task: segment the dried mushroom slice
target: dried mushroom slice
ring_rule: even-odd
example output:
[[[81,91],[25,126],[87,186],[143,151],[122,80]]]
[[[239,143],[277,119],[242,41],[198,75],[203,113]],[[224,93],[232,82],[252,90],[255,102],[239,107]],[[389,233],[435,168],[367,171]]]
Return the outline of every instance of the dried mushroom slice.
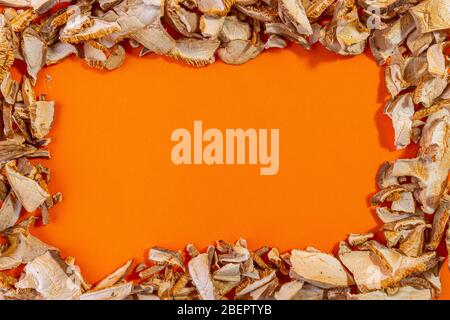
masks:
[[[197,289],[198,293],[203,300],[214,300],[216,297],[215,291],[212,279],[210,272],[208,255],[205,253],[203,253],[193,258],[189,261],[188,266],[189,273],[193,283]]]
[[[22,207],[20,203],[15,198],[11,191],[2,202],[2,205],[0,209],[0,232],[1,232],[15,225],[19,218]]]
[[[174,50],[177,44],[177,43],[162,25],[159,20],[143,29],[136,31],[132,33],[132,38],[153,52],[157,54],[167,54]]]
[[[46,43],[42,40],[38,33],[32,28],[27,28],[22,34],[21,51],[27,65],[27,69],[28,73],[33,79],[37,80],[37,75],[46,62],[46,55],[47,47]]]
[[[179,267],[179,268],[184,270],[184,262],[182,258],[180,253],[177,251],[167,250],[162,248],[156,247],[152,247],[149,251],[148,259],[156,263],[161,264],[174,266]]]
[[[35,181],[17,172],[16,164],[15,160],[9,162],[5,165],[6,175],[13,191],[27,212],[32,212],[36,210],[39,206],[43,204],[50,195]]]
[[[287,282],[281,285],[279,289],[275,294],[274,296],[276,300],[299,300],[304,283],[303,281],[296,280],[292,280],[289,282]]]
[[[196,0],[197,7],[202,13],[210,15],[221,16],[226,16],[229,11],[235,2],[235,0]]]
[[[52,248],[49,246],[30,234],[28,230],[29,226],[35,220],[29,220],[21,223],[8,230],[4,231],[8,239],[9,245],[0,255],[0,270],[7,270],[15,268],[18,266],[29,262]]]
[[[310,49],[310,45],[307,39],[303,36],[299,34],[294,30],[288,26],[282,23],[276,22],[274,23],[266,23],[265,26],[265,33],[271,35],[277,35],[285,37],[292,41],[296,42],[304,48],[309,50]]]
[[[131,258],[130,260],[116,270],[111,274],[107,276],[97,283],[92,289],[93,290],[99,290],[114,286],[114,285],[122,280],[127,276],[131,269],[131,265],[133,261]]]
[[[59,256],[58,252],[54,251],[46,251],[45,253],[35,258],[31,262],[27,263],[20,279],[14,286],[18,289],[32,289],[36,290],[40,297],[47,300],[61,300],[76,299],[80,296],[82,291],[80,283],[75,281],[66,273],[67,265]]]
[[[320,17],[333,3],[336,0],[313,0],[306,8],[306,13],[308,18],[311,19],[316,19]]]
[[[246,22],[240,21],[237,17],[233,15],[234,16],[226,16],[224,21],[223,26],[219,34],[220,40],[225,43],[234,40],[249,40],[251,36],[251,29],[250,25]]]
[[[95,290],[86,292],[80,295],[79,299],[82,300],[123,300],[129,296],[132,293],[133,285],[131,282],[127,282],[119,284],[114,286],[99,290]]]
[[[176,41],[176,45],[167,55],[175,59],[186,63],[192,66],[199,67],[205,66],[214,62],[215,60],[215,52],[220,45],[220,41],[214,40],[181,39]]]
[[[450,0],[426,0],[421,2],[417,5],[409,10],[414,19],[418,29],[422,33],[439,30],[450,29]]]
[[[352,285],[354,283],[352,278],[337,259],[331,255],[314,251],[314,252],[302,250],[292,250],[290,261],[292,266],[290,273],[292,278],[304,281],[324,289],[333,288],[346,287]]]
[[[418,30],[416,28],[408,37],[406,43],[408,48],[414,56],[417,56],[424,52],[432,43],[434,39],[432,33],[422,33]]]
[[[57,42],[57,43],[47,48],[46,65],[50,65],[58,63],[68,57],[72,55],[78,55],[78,51],[76,47],[74,45],[61,42]]]
[[[355,234],[351,233],[348,238],[348,241],[350,245],[354,246],[358,246],[363,244],[374,237],[374,235],[373,233],[361,234]]]
[[[270,35],[266,42],[264,44],[264,49],[277,48],[284,48],[287,46],[287,42],[283,37],[276,35]]]
[[[51,125],[53,121],[54,113],[54,101],[35,101],[30,107],[30,116],[31,132],[36,139],[41,139],[45,137],[50,131]]]
[[[97,39],[104,37],[115,32],[120,31],[120,25],[116,22],[109,22],[101,19],[95,18],[91,18],[92,24],[88,27],[83,29],[79,32],[73,34],[70,32],[64,32],[64,29],[60,37],[60,41],[67,43],[77,43],[90,40]]]
[[[196,36],[196,32],[198,28],[199,22],[199,18],[197,13],[188,10],[181,5],[180,4],[181,0],[167,0],[165,4],[166,15],[164,17],[167,22],[172,26],[181,34],[187,37]]]
[[[395,135],[395,145],[397,150],[402,149],[409,145],[411,140],[412,126],[412,117],[414,113],[414,105],[412,97],[413,96],[409,93],[398,96],[387,104],[384,111],[391,119],[394,127]]]
[[[450,115],[448,109],[442,109],[429,116],[423,130],[420,142],[420,149],[418,157],[414,159],[402,159],[395,161],[393,169],[393,175],[399,177],[409,176],[416,178],[420,187],[417,200],[422,204],[422,210],[426,213],[432,213],[436,210],[447,183],[448,175],[448,169],[450,166],[450,151],[448,144],[450,132],[449,128],[450,124]]]
[[[99,69],[103,69],[105,66],[107,59],[107,57],[104,51],[96,46],[95,46],[93,42],[85,42],[83,46],[83,50],[85,62],[90,66]]]
[[[25,156],[30,156],[36,152],[37,148],[31,145],[24,144],[11,140],[0,141],[0,161],[8,161],[16,159]]]
[[[108,70],[114,70],[121,67],[123,64],[125,60],[126,54],[125,50],[121,45],[117,45],[112,49],[110,54],[105,62],[105,68]]]
[[[218,55],[222,61],[228,64],[238,65],[245,63],[259,55],[264,49],[264,45],[260,42],[255,45],[249,40],[232,40],[223,47],[218,50]]]
[[[278,17],[277,11],[273,8],[269,6],[259,3],[257,4],[247,5],[235,5],[235,8],[240,12],[249,17],[258,21],[265,22],[274,22]]]
[[[428,244],[426,245],[426,249],[431,251],[436,250],[442,239],[444,235],[445,229],[448,223],[449,218],[450,214],[450,195],[446,194],[441,198],[440,205],[433,218],[432,230]]]
[[[19,90],[19,83],[13,79],[12,80],[11,73],[7,72],[4,76],[2,83],[1,81],[0,90],[4,100],[7,104],[11,105],[15,104],[17,95]]]
[[[444,50],[450,42],[441,42],[443,43],[431,45],[427,51],[426,56],[427,54],[428,72],[432,75],[444,77],[448,73],[448,69],[446,65],[446,58],[444,54]]]
[[[398,290],[395,294],[388,294],[383,290],[374,291],[365,293],[353,294],[348,294],[348,300],[430,300],[432,297],[430,289],[424,288],[426,289],[416,288],[411,286],[399,287]]]
[[[286,25],[293,26],[298,33],[302,35],[312,35],[312,29],[304,8],[300,0],[279,0],[278,5],[278,14],[280,18]]]
[[[199,28],[203,37],[207,38],[216,39],[221,31],[223,27],[225,21],[225,17],[219,17],[204,15],[203,14],[200,18],[199,24]]]
[[[427,73],[422,78],[419,82],[413,94],[413,99],[414,103],[418,104],[420,103],[427,107],[431,106],[436,98],[437,98],[442,94],[445,89],[447,85],[447,75],[443,76],[434,76]]]
[[[337,0],[332,22],[330,23],[320,30],[319,39],[320,43],[329,50],[342,55],[354,55],[362,53],[366,45],[366,41],[369,36],[369,30],[360,22],[357,9],[353,0]]]
[[[13,39],[13,34],[11,26],[9,26],[4,16],[5,15],[0,14],[0,81],[3,80],[4,75],[8,72],[14,61],[15,57],[15,51]]]
[[[26,9],[28,10],[24,10],[16,15],[13,19],[9,20],[14,32],[21,32],[27,27],[28,27],[31,22],[38,17],[38,16],[35,11],[31,9]]]

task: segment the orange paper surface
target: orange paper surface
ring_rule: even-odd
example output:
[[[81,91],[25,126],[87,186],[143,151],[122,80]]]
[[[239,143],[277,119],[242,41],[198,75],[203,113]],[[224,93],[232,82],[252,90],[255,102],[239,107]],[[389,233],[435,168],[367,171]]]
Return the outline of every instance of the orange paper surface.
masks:
[[[240,236],[246,238],[253,249],[263,245],[277,246],[280,250],[310,246],[329,252],[350,233],[374,231],[380,229],[367,199],[376,191],[375,173],[383,161],[414,156],[417,149],[413,147],[399,152],[393,149],[393,130],[389,119],[381,113],[388,96],[381,81],[382,71],[369,56],[363,55],[345,59],[316,46],[310,53],[292,45],[286,50],[271,50],[243,66],[229,66],[220,62],[202,69],[190,68],[164,58],[148,55],[140,59],[134,54],[128,56],[122,68],[111,73],[100,72],[86,66],[82,60],[74,58],[43,70],[36,92],[48,93],[48,98],[56,101],[56,118],[52,132],[52,160],[43,162],[52,169],[51,191],[62,191],[65,200],[51,211],[51,225],[34,227],[33,234],[62,250],[62,254],[74,256],[89,281],[97,281],[131,257],[142,262],[149,247],[156,245],[174,249],[182,248],[192,242],[202,249],[217,238],[235,242]],[[192,130],[193,120],[202,120],[204,128],[280,128],[280,170],[276,176],[260,176],[258,166],[193,166],[175,166],[171,161],[171,132],[179,127]],[[449,298],[446,288],[449,281],[447,268],[443,266],[444,298]]]

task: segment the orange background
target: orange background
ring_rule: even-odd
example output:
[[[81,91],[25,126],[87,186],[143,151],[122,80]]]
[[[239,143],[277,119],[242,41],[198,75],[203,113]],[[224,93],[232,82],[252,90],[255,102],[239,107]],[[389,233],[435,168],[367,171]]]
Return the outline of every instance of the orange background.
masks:
[[[194,69],[155,55],[138,58],[136,52],[128,56],[122,69],[109,73],[97,71],[86,66],[83,61],[74,57],[58,65],[47,68],[41,73],[37,91],[46,93],[57,105],[51,145],[52,160],[44,162],[53,170],[51,190],[63,192],[64,201],[51,211],[52,224],[36,227],[32,232],[45,241],[61,249],[63,255],[74,255],[88,280],[95,282],[131,257],[142,262],[149,247],[156,245],[174,249],[182,248],[190,241],[202,249],[217,238],[232,241],[244,236],[252,249],[267,244],[285,250],[310,246],[329,252],[350,232],[367,232],[379,229],[368,199],[375,190],[375,173],[383,161],[416,154],[414,148],[399,152],[393,151],[393,132],[389,119],[382,114],[382,106],[388,95],[381,82],[382,71],[368,55],[344,59],[317,46],[311,53],[292,45],[286,50],[270,50],[251,62],[238,67],[226,65],[220,62],[202,69]],[[193,120],[202,120],[204,128],[280,128],[280,172],[274,176],[260,176],[257,166],[174,166],[170,160],[171,132],[178,127],[192,129]],[[443,266],[444,282],[450,283],[447,268]],[[443,297],[449,297],[450,292],[444,291]]]

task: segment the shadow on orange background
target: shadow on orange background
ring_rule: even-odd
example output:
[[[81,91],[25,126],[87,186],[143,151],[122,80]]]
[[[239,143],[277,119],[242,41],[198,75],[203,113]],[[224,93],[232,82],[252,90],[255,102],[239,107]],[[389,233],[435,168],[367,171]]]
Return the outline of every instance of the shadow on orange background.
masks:
[[[414,148],[403,152],[393,151],[393,133],[389,119],[382,115],[382,106],[388,95],[380,81],[381,69],[366,55],[345,59],[318,47],[308,53],[293,45],[290,49],[269,51],[243,66],[229,66],[219,62],[202,69],[195,69],[151,55],[140,58],[130,54],[121,69],[107,74],[88,68],[80,59],[73,58],[44,70],[38,83],[38,90],[57,102],[56,115],[50,148],[53,158],[45,162],[52,170],[51,191],[62,191],[65,200],[51,211],[52,224],[34,228],[33,233],[45,241],[61,249],[63,255],[74,255],[88,280],[97,281],[131,256],[142,262],[148,248],[154,245],[177,249],[191,242],[202,248],[218,238],[233,241],[241,237],[246,238],[253,249],[263,245],[276,246],[282,250],[312,246],[328,252],[350,232],[365,232],[379,228],[367,200],[376,189],[374,177],[379,166],[383,161],[414,155]],[[205,128],[280,128],[280,172],[274,176],[260,176],[258,166],[174,166],[170,160],[171,132],[177,128],[192,128],[193,120],[202,120]],[[450,279],[444,266],[444,284]],[[444,288],[444,298],[450,297]]]

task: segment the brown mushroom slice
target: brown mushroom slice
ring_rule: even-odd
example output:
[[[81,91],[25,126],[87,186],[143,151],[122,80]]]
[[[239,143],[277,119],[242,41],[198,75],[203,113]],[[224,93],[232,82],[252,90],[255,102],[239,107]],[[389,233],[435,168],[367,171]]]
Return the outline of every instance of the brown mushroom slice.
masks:
[[[362,53],[364,50],[366,45],[366,41],[369,35],[369,30],[360,22],[357,9],[353,1],[343,0],[337,0],[332,21],[320,30],[319,40],[322,45],[329,50],[341,55],[356,55]]]
[[[205,66],[214,62],[215,58],[214,54],[220,44],[220,41],[214,40],[206,40],[188,39],[184,38],[176,41],[176,45],[168,54],[168,56],[188,64],[192,66],[199,67]]]
[[[292,266],[290,273],[291,277],[295,279],[304,281],[324,289],[346,287],[354,284],[352,277],[347,272],[337,258],[331,255],[319,252],[314,252],[294,249],[291,253],[290,261]]]
[[[292,280],[292,281],[282,284],[278,291],[277,292],[276,291],[274,296],[276,300],[298,300],[299,297],[304,284],[304,282],[302,281],[296,280]]]
[[[428,48],[432,43],[434,39],[432,33],[422,33],[418,31],[420,30],[415,29],[408,37],[406,43],[408,48],[414,56],[418,56],[426,50],[428,49]]]
[[[189,273],[191,277],[192,281],[196,288],[202,300],[215,300],[216,296],[212,279],[210,272],[208,255],[206,253],[202,253],[197,256],[189,261],[188,266]]]
[[[25,156],[29,156],[36,152],[37,148],[31,145],[24,144],[11,140],[0,141],[0,161],[7,161],[11,160]]]
[[[403,241],[401,241],[399,248],[401,252],[408,256],[413,257],[417,257],[423,254],[423,251],[425,243],[425,231],[428,227],[428,225],[419,225],[415,227]]]
[[[442,194],[446,185],[448,176],[448,169],[450,166],[450,151],[448,145],[450,121],[450,115],[448,109],[442,109],[429,116],[423,129],[420,144],[419,156],[414,159],[399,159],[394,164],[393,171],[393,175],[399,177],[410,176],[416,178],[420,187],[417,200],[421,203],[422,210],[426,213],[434,213],[438,206]]]
[[[46,64],[49,65],[55,64],[74,54],[74,55],[78,55],[78,52],[75,46],[71,44],[61,42],[57,42],[57,43],[49,47],[48,47],[46,59]]]
[[[15,104],[17,95],[19,91],[19,83],[12,78],[10,72],[6,72],[0,86],[0,90],[5,102],[10,105],[11,105]]]
[[[366,242],[374,237],[374,235],[373,233],[361,234],[355,234],[351,233],[350,235],[349,233],[348,240],[349,244],[353,246],[358,246]]]
[[[127,261],[127,262],[112,273],[104,278],[95,285],[92,289],[93,290],[99,290],[107,288],[112,286],[124,279],[128,274],[130,271],[133,260],[131,259]]]
[[[68,300],[77,299],[81,294],[81,290],[80,283],[78,283],[72,278],[68,276],[63,268],[68,268],[64,261],[60,259],[56,251],[48,251],[34,259],[26,265],[20,279],[15,285],[17,289],[35,289],[44,300]]]
[[[425,225],[425,220],[423,216],[419,215],[409,215],[408,217],[398,220],[396,220],[388,223],[384,223],[383,230],[400,231],[399,230],[415,228],[417,226],[421,225]]]
[[[28,263],[37,257],[41,255],[52,248],[30,234],[28,230],[28,225],[31,221],[25,221],[18,225],[17,225],[11,229],[7,230],[6,235],[8,239],[9,245],[0,255],[0,270],[7,270],[15,268],[22,264]]]
[[[89,26],[74,34],[68,33],[63,31],[60,37],[60,41],[67,43],[77,43],[90,40],[97,39],[101,38],[112,33],[120,31],[120,25],[116,22],[110,22],[97,18],[92,18],[92,25]]]
[[[277,277],[274,277],[273,279],[266,284],[252,291],[245,296],[249,298],[249,299],[254,300],[269,300],[273,299],[273,295],[279,284],[279,281]]]
[[[37,18],[38,16],[34,10],[32,9],[22,10],[24,11],[17,13],[17,14],[14,18],[10,20],[10,23],[12,27],[14,32],[21,32],[26,28],[27,28],[32,21],[33,20]]]
[[[409,145],[411,140],[412,124],[412,117],[414,113],[414,105],[411,93],[407,93],[397,97],[386,105],[384,112],[387,115],[392,119],[392,123],[394,127],[395,135],[395,145],[397,150],[402,149]]]
[[[391,201],[399,196],[397,195],[403,192],[410,191],[409,189],[411,188],[404,185],[391,185],[386,188],[379,191],[375,194],[372,196],[371,201],[372,205],[375,205],[380,204],[386,201]],[[392,175],[394,175],[394,166],[393,168]]]
[[[422,55],[417,57],[407,57],[405,60],[404,67],[402,73],[403,80],[407,83],[412,86],[417,86],[424,77],[428,72],[428,66],[426,56]]]
[[[431,45],[427,51],[428,72],[431,74],[438,76],[444,76],[448,73],[448,69],[446,65],[446,59],[444,53],[444,49],[448,44],[447,42],[443,42],[443,43]]]
[[[225,17],[219,17],[204,15],[200,16],[199,28],[203,37],[208,38],[214,39],[218,37],[223,27],[225,21]]]
[[[11,192],[10,192],[2,202],[2,205],[0,209],[0,232],[1,232],[15,225],[15,224],[19,218],[21,209],[22,207],[20,203],[16,200]]]
[[[13,38],[13,33],[11,27],[8,25],[4,15],[0,15],[0,81],[2,81],[5,73],[8,72],[13,63],[15,59],[15,54]]]
[[[45,43],[34,29],[28,28],[22,33],[22,39],[21,46],[22,54],[27,65],[27,72],[33,79],[37,80],[37,75],[46,62],[46,55],[47,47]]]
[[[35,138],[40,139],[44,138],[50,131],[53,120],[54,114],[54,101],[35,101],[30,107],[30,114],[31,132]]]
[[[433,293],[433,297],[435,298],[439,297],[440,294],[442,290],[442,286],[440,276],[440,270],[444,260],[444,258],[442,258],[434,267],[428,270],[422,274],[423,278],[427,280],[430,285],[431,285]]]
[[[249,40],[233,40],[227,43],[226,43],[224,47],[218,50],[218,55],[221,60],[228,64],[237,65],[245,63],[259,55],[264,49],[264,45],[260,42],[255,45]]]
[[[414,19],[418,29],[422,33],[433,31],[442,30],[450,28],[450,0],[426,0],[421,2],[417,5],[409,10]]]
[[[297,32],[302,35],[312,35],[312,29],[304,8],[300,0],[279,0],[278,5],[278,14],[281,20],[286,24],[294,27]]]
[[[404,78],[403,71],[404,73],[405,58],[404,60],[403,56],[399,53],[392,55],[389,65],[384,69],[385,77],[385,83],[386,87],[391,95],[392,98],[394,98],[403,90],[409,87],[410,85]]]
[[[296,300],[323,300],[325,291],[324,289],[317,287],[308,283],[305,283],[300,291]]]
[[[115,285],[104,289],[91,291],[84,293],[78,298],[81,300],[123,300],[129,296],[132,293],[133,285],[131,282],[127,282]]]
[[[122,66],[125,60],[126,54],[125,50],[121,45],[117,45],[112,49],[110,54],[105,62],[105,68],[108,70],[114,70]]]
[[[348,299],[351,300],[430,300],[432,297],[430,289],[419,289],[412,286],[406,286],[404,287],[400,287],[396,293],[392,295],[388,295],[384,290],[379,290],[365,293],[353,294],[348,294]]]
[[[222,16],[226,16],[229,11],[235,2],[235,0],[198,0],[196,1],[198,10],[205,14],[211,15]]]
[[[227,282],[238,282],[241,280],[240,269],[240,264],[228,263],[215,272],[213,277],[214,279],[215,280]]]
[[[132,33],[132,38],[144,46],[157,54],[167,54],[174,50],[177,44],[177,43],[170,35],[167,31],[162,25],[159,20],[143,29],[136,31]]]
[[[247,16],[258,21],[265,22],[274,22],[278,17],[277,11],[273,8],[269,6],[259,3],[260,4],[246,5],[235,5],[235,8],[242,13]]]
[[[158,247],[154,247],[149,250],[148,258],[149,260],[159,264],[169,265],[178,267],[184,270],[184,263],[180,253],[181,252],[169,250]]]
[[[232,15],[233,16],[226,16],[224,21],[223,26],[219,34],[220,40],[225,43],[234,40],[246,40],[250,39],[251,35],[251,29],[249,24],[245,22],[239,21],[236,16]]]
[[[447,226],[450,214],[450,195],[446,194],[441,198],[440,205],[433,218],[432,230],[428,244],[426,245],[426,249],[431,251],[436,250],[442,239],[445,231],[446,226]]]
[[[413,101],[417,104],[422,103],[426,107],[431,106],[435,99],[441,95],[445,89],[447,85],[447,75],[443,76],[434,76],[430,74],[425,74],[422,79],[418,83],[413,95]]]
[[[16,162],[15,160],[9,162],[5,165],[6,175],[11,186],[15,194],[27,212],[32,212],[36,210],[39,206],[43,204],[50,195],[35,181],[18,173],[15,168]]]

